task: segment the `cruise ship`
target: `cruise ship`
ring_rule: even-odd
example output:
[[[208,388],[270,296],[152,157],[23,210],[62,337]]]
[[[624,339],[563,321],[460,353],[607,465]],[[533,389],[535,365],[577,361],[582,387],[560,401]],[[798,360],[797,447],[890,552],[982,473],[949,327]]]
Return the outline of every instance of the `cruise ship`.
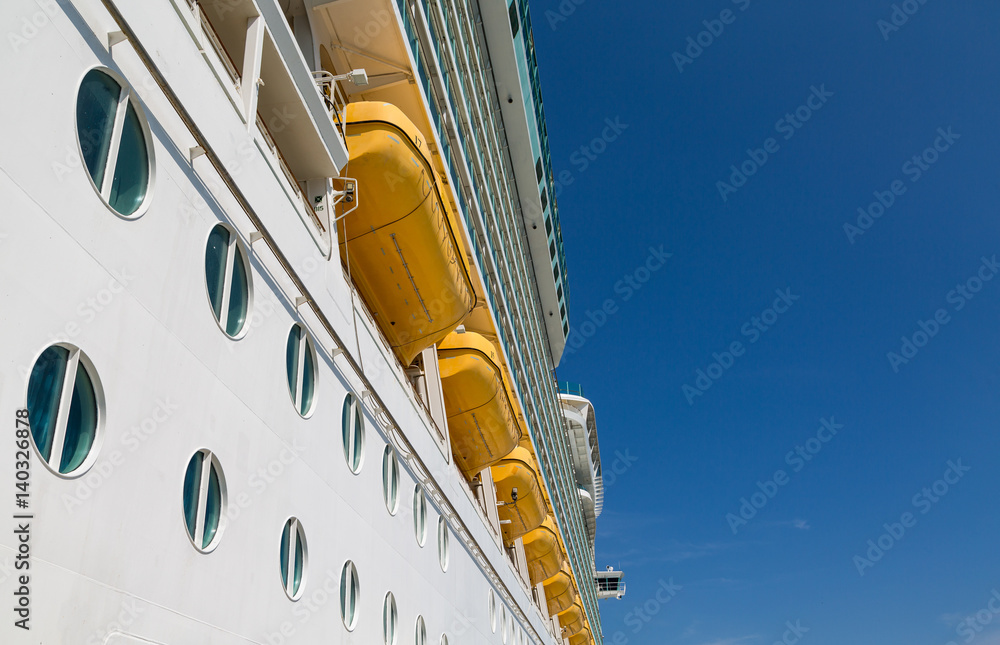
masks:
[[[6,431],[0,474],[8,519],[0,534],[1,643],[140,645],[206,644],[575,645],[603,642],[598,601],[624,595],[623,572],[595,568],[595,535],[604,500],[595,410],[579,385],[558,382],[555,374],[569,334],[567,271],[527,0],[3,0],[2,68],[12,83],[0,107],[4,131],[0,154],[0,357],[0,399]]]

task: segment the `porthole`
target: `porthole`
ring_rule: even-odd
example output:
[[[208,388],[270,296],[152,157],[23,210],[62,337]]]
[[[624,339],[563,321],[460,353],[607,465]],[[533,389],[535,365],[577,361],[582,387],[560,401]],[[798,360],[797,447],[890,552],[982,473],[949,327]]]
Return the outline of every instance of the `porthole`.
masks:
[[[447,522],[442,515],[438,521],[438,528],[437,532],[438,542],[438,551],[439,561],[442,571],[447,571],[450,556],[449,551],[449,530]]]
[[[440,645],[449,645],[449,642],[446,634],[442,634],[441,637],[440,641]]]
[[[358,576],[356,568],[352,561],[348,561],[344,566],[342,573],[340,590],[341,594],[341,614],[344,625],[349,631],[353,631],[357,623],[359,610],[360,588]]]
[[[305,576],[308,554],[306,539],[300,521],[296,518],[290,518],[285,524],[282,532],[280,546],[280,569],[282,584],[286,595],[292,600],[298,600],[301,596],[305,586]]]
[[[387,445],[383,454],[382,476],[383,482],[383,492],[385,504],[390,515],[395,515],[398,509],[398,492],[400,476],[398,459],[392,446]]]
[[[427,505],[426,498],[420,485],[419,484],[414,488],[413,504],[414,529],[417,542],[422,548],[426,541],[427,528],[426,524],[427,520]]]
[[[385,597],[383,608],[383,640],[385,645],[395,645],[397,636],[396,633],[398,618],[398,614],[395,600],[392,593],[388,592]]]
[[[342,439],[345,458],[351,471],[356,474],[360,472],[363,463],[364,443],[365,436],[364,431],[364,420],[361,406],[357,398],[352,394],[348,393],[344,401],[342,412]]]
[[[222,224],[217,224],[211,231],[207,240],[205,258],[205,271],[208,298],[216,320],[222,330],[232,338],[241,338],[248,329],[247,322],[252,302],[251,276],[249,263],[242,245],[234,231]]]
[[[152,144],[148,126],[135,93],[124,81],[107,69],[91,69],[83,78],[77,95],[76,116],[77,135],[82,158],[92,185],[107,205],[117,213],[125,217],[138,217],[148,205],[153,173]]]
[[[489,590],[488,605],[488,609],[491,631],[495,634],[497,627],[496,618],[496,598],[495,593],[492,588]]]
[[[184,517],[188,536],[198,550],[206,553],[214,550],[220,541],[225,525],[226,488],[222,470],[217,458],[210,450],[200,450],[191,457],[186,470],[183,487],[183,499]]]
[[[27,405],[32,440],[38,455],[51,471],[62,476],[74,477],[82,474],[92,466],[97,457],[104,418],[104,406],[103,393],[92,363],[78,348],[63,343],[46,348],[35,361],[28,381]]]
[[[415,645],[426,645],[426,638],[427,640],[425,623],[423,617],[418,615],[415,626],[415,635],[414,639]]]
[[[317,373],[317,361],[315,349],[308,333],[300,323],[295,323],[289,333],[286,344],[286,371],[289,393],[296,410],[300,416],[307,417],[311,414],[313,408]]]
[[[506,644],[508,639],[508,625],[506,615],[506,609],[505,605],[501,605],[500,616],[500,623],[502,635],[502,643]]]

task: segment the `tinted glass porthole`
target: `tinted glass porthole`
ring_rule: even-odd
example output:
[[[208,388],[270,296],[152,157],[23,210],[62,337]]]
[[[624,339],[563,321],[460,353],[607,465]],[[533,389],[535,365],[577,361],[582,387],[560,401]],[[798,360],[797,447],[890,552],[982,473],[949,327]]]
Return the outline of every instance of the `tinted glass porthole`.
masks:
[[[250,269],[245,252],[235,233],[222,224],[218,224],[210,232],[206,247],[205,262],[206,285],[209,299],[216,321],[227,335],[234,338],[240,337],[244,333],[250,308],[251,298]]]
[[[447,571],[450,557],[449,546],[449,530],[447,522],[442,515],[438,521],[438,549],[439,563],[442,571]]]
[[[315,350],[311,339],[302,324],[296,323],[290,330],[286,343],[286,373],[290,396],[297,411],[303,417],[308,416],[312,411],[315,392],[317,371]]]
[[[383,470],[382,474],[383,482],[383,494],[386,507],[390,514],[394,515],[398,509],[399,465],[395,452],[392,447],[387,445],[383,454]]]
[[[211,451],[201,450],[193,455],[186,468],[183,486],[183,497],[184,519],[188,535],[195,547],[204,553],[213,550],[221,539],[226,501],[226,489],[221,467],[216,457]]]
[[[298,519],[290,518],[284,525],[281,537],[280,548],[280,571],[283,588],[290,599],[296,600],[301,596],[304,586],[305,571],[307,560],[307,547],[304,532]]]
[[[385,645],[395,645],[396,641],[396,631],[398,619],[398,614],[395,600],[393,594],[390,592],[385,595],[383,610],[383,640]]]
[[[341,614],[345,627],[349,630],[353,630],[357,624],[358,616],[358,605],[360,597],[360,588],[358,576],[356,568],[353,562],[349,561],[343,566],[340,590],[341,594]]]
[[[103,404],[100,386],[90,361],[78,348],[68,345],[53,345],[44,350],[33,366],[28,382],[27,405],[32,438],[39,456],[52,471],[65,476],[76,476],[90,467],[96,457],[99,430],[103,421],[101,410]]]
[[[424,620],[422,616],[418,616],[415,625],[415,637],[414,639],[415,645],[426,645],[426,628]]]
[[[131,89],[104,70],[94,68],[85,75],[79,89],[76,110],[77,132],[83,161],[93,185],[102,198],[113,210],[124,216],[135,216],[146,201],[152,172],[152,162],[148,129],[137,99]]]
[[[356,397],[349,393],[345,399],[342,411],[342,439],[345,458],[349,467],[354,474],[360,472],[363,460],[364,436],[364,421],[361,407]]]
[[[427,532],[427,528],[426,524],[427,518],[427,505],[426,498],[419,484],[414,488],[413,505],[414,529],[417,542],[421,547],[425,544]]]
[[[488,609],[491,631],[495,634],[497,625],[496,620],[496,598],[493,589],[490,588],[488,600]]]

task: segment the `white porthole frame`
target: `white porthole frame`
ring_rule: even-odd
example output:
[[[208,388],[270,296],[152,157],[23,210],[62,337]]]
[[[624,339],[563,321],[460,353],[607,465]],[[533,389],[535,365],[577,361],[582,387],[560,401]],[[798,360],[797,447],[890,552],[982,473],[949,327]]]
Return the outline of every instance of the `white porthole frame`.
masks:
[[[415,645],[426,645],[427,637],[426,622],[422,615],[418,615],[415,621],[414,628],[414,641]]]
[[[293,516],[287,518],[282,525],[282,530],[279,534],[279,555],[281,537],[285,528],[291,522],[289,537],[289,546],[286,563],[286,581],[282,581],[285,594],[291,601],[298,601],[302,597],[307,584],[309,553],[307,540],[304,529],[299,518]],[[298,590],[291,589],[294,585],[294,569],[295,547],[296,543],[301,543],[303,555],[302,560],[302,570]],[[279,569],[279,581],[281,573]],[[292,541],[293,536],[296,541]]]
[[[181,477],[181,519],[184,529],[184,534],[192,545],[199,553],[208,554],[214,551],[219,545],[228,522],[228,490],[224,471],[216,453],[207,447],[202,447],[195,450],[183,465]],[[191,535],[187,528],[183,493],[186,471],[191,459],[198,453],[204,453],[209,459],[203,459],[200,491],[197,508],[195,536]],[[218,474],[220,493],[220,511],[219,524],[211,542],[205,548],[195,542],[195,538],[199,534],[198,527],[204,530],[204,518],[209,478],[205,476],[214,464]]]
[[[97,418],[94,441],[86,458],[78,467],[69,473],[59,473],[58,465],[54,468],[42,455],[35,441],[34,433],[29,431],[29,438],[36,457],[49,472],[62,479],[73,480],[85,475],[98,460],[105,436],[106,402],[103,387],[96,368],[90,358],[76,345],[66,342],[55,342],[46,345],[35,354],[31,363],[32,367],[27,376],[24,387],[23,407],[27,410],[28,390],[32,374],[37,363],[43,353],[52,347],[60,347],[70,352],[60,395],[59,411],[54,432],[59,433],[61,424],[61,433],[64,438],[72,395],[75,388],[76,365],[82,364],[90,379],[94,389]],[[56,453],[55,435],[50,455]],[[67,384],[72,385],[67,392]]]
[[[319,361],[315,344],[310,333],[304,324],[296,321],[290,328],[285,338],[285,349],[287,353],[287,340],[295,327],[299,327],[301,331],[299,342],[299,356],[302,357],[300,363],[297,367],[297,396],[301,396],[305,378],[304,373],[306,363],[304,349],[311,355],[313,366],[313,397],[307,410],[303,413],[300,409],[300,402],[296,400],[292,393],[286,377],[286,387],[291,402],[298,416],[304,419],[310,418],[316,410],[319,375]]]
[[[357,475],[362,471],[365,461],[366,429],[364,410],[358,397],[349,391],[345,397],[343,406],[350,406],[350,412],[347,416],[348,427],[343,427],[344,419],[344,411],[342,406],[342,415],[341,441],[345,460],[351,473]],[[353,450],[355,443],[354,438],[360,432],[360,455],[357,455],[357,467],[351,462],[355,454],[348,451]]]
[[[151,133],[146,113],[138,96],[130,83],[117,71],[102,65],[95,65],[83,70],[75,85],[76,91],[72,106],[73,114],[74,131],[80,165],[90,184],[106,208],[117,217],[130,221],[141,217],[149,210],[156,182],[156,157]],[[104,182],[107,186],[97,187],[84,159],[80,133],[80,125],[76,117],[82,83],[88,74],[95,70],[100,71],[115,80],[121,88],[118,107],[113,126],[115,128],[105,168]],[[111,186],[117,162],[117,156],[126,110],[130,102],[138,117],[147,151],[148,167],[148,180],[143,201],[133,214],[126,215],[119,212],[110,205],[109,195]]]
[[[494,591],[491,587],[489,590],[488,603],[488,614],[492,633],[496,633],[497,628],[496,601],[496,596]]]
[[[398,512],[399,505],[400,473],[399,461],[395,451],[391,445],[387,444],[383,452],[382,484],[383,486],[383,499],[388,512],[392,517]],[[390,500],[390,480],[394,488]],[[387,473],[387,465],[390,469]]]
[[[418,544],[421,548],[425,546],[427,539],[427,500],[423,488],[420,484],[415,484],[412,508],[414,520],[414,526],[415,536]]]
[[[390,591],[384,596],[382,617],[383,623],[383,641],[384,645],[396,645],[398,638],[398,611],[395,599],[393,593]],[[391,624],[391,630],[388,628]]]
[[[343,624],[348,631],[353,632],[358,625],[360,613],[360,601],[361,597],[360,578],[355,563],[351,560],[347,560],[342,568],[341,579],[341,584],[340,611]],[[343,594],[345,590],[353,594],[354,602],[354,612],[348,621],[347,609],[349,605],[347,604]],[[350,576],[347,585],[343,584],[346,576]]]
[[[437,533],[438,551],[439,564],[441,568],[442,572],[447,572],[450,561],[450,529],[446,519],[442,514],[438,519]]]
[[[254,283],[249,248],[245,246],[236,229],[231,225],[221,220],[211,225],[203,240],[201,260],[202,285],[208,307],[213,319],[226,338],[235,341],[243,339],[250,332],[254,302]],[[208,286],[208,279],[204,269],[204,255],[207,251],[209,238],[218,225],[229,232],[230,236],[225,267],[226,272],[223,282],[224,293],[230,288],[232,275],[231,271],[232,261],[237,256],[242,259],[247,277],[247,310],[244,322],[239,332],[235,335],[230,335],[226,329],[226,324],[228,320],[228,305],[231,293],[227,299],[224,294],[221,309],[226,314],[220,318],[216,317]],[[243,252],[236,254],[237,249]]]

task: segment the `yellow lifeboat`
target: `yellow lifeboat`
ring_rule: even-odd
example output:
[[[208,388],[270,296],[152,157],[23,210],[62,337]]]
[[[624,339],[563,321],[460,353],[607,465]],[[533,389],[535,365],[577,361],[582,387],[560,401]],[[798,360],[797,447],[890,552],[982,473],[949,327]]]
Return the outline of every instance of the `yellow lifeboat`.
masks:
[[[439,366],[451,444],[459,469],[470,479],[483,469],[497,463],[515,448],[522,435],[503,381],[498,353],[494,345],[481,335],[471,332],[450,334],[438,346]]]
[[[562,555],[558,538],[558,531],[551,517],[546,517],[541,526],[529,532],[523,536],[523,546],[528,567],[529,577],[532,586],[549,578],[558,572],[562,563]]]
[[[577,602],[564,611],[557,614],[559,619],[559,624],[563,629],[563,638],[569,638],[580,633],[585,628],[584,619],[584,613],[581,605]]]
[[[543,586],[549,615],[556,615],[572,606],[575,599],[575,595],[572,578],[567,568],[564,567],[552,577],[543,582]]]
[[[498,501],[505,502],[497,508],[505,544],[509,547],[520,537],[540,526],[546,517],[547,510],[542,491],[534,465],[535,461],[528,449],[519,446],[491,468]],[[517,500],[513,500],[513,491],[517,488]]]
[[[476,298],[468,267],[456,233],[456,222],[448,199],[443,196],[440,181],[430,162],[427,145],[416,127],[397,107],[387,103],[361,102],[346,106],[346,133],[350,156],[344,174],[358,180],[357,208],[341,221],[340,252],[361,295],[373,313],[378,324],[401,363],[408,366],[421,351],[443,339],[473,310]]]
[[[569,638],[569,645],[587,645],[592,642],[590,631],[585,626],[583,630]]]

